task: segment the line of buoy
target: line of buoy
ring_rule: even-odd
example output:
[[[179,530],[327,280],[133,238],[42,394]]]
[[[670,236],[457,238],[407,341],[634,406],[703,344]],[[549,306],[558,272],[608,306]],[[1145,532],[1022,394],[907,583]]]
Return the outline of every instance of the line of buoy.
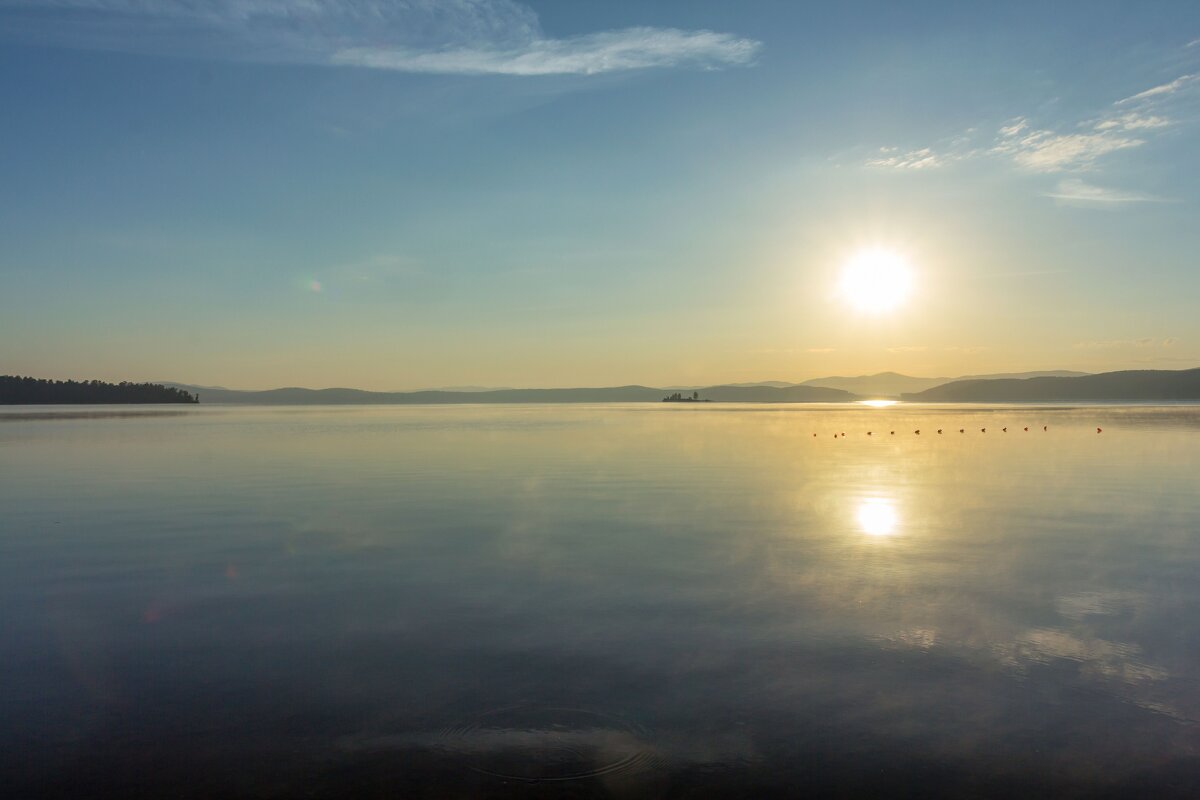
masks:
[[[844,438],[847,434],[843,432],[833,434],[833,438]],[[914,429],[913,435],[921,435],[921,429]],[[1103,428],[1098,426],[1095,433],[1099,434],[1103,432]],[[986,434],[988,428],[982,427],[979,432]],[[940,428],[936,430],[938,434],[943,434],[944,429]],[[866,436],[873,436],[873,431],[866,431]],[[965,428],[960,428],[958,433],[965,434]],[[1002,432],[1007,433],[1008,427],[1001,427]],[[1048,425],[1043,425],[1043,432],[1048,431]],[[894,436],[897,431],[891,430],[888,434]],[[1023,428],[1024,432],[1029,432],[1029,426]],[[815,438],[819,435],[815,432],[811,435]]]

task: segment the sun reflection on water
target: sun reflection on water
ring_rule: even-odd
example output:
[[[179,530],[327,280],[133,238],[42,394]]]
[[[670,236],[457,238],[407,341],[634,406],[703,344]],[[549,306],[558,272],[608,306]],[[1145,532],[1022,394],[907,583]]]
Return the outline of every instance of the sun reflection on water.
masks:
[[[898,516],[894,502],[890,499],[877,497],[863,498],[859,503],[856,510],[856,520],[863,533],[875,537],[885,537],[893,535],[896,531],[898,520]]]

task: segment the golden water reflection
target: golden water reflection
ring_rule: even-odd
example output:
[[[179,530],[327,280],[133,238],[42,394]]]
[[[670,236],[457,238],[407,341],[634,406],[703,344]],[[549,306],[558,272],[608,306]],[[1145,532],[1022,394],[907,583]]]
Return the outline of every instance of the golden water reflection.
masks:
[[[896,534],[899,518],[895,502],[891,498],[879,497],[868,497],[860,500],[855,511],[855,518],[860,529],[867,535],[875,537],[887,537]]]

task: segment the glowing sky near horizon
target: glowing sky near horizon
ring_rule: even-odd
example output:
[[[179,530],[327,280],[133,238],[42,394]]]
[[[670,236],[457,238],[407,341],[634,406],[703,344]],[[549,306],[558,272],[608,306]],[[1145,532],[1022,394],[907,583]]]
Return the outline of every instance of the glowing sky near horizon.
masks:
[[[1200,269],[1200,6],[1190,2],[957,4],[713,2],[575,3],[446,0],[432,16],[421,3],[227,0],[0,2],[0,373],[116,380],[170,380],[244,388],[296,385],[398,389],[465,384],[510,386],[697,385],[894,371],[931,377],[1041,369],[1185,368],[1200,365]],[[847,293],[848,264],[873,257]]]

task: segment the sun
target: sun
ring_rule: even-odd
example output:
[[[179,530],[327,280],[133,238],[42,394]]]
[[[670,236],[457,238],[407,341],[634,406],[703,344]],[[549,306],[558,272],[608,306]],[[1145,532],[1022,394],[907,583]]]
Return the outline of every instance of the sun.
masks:
[[[911,292],[912,272],[907,259],[895,251],[877,247],[858,251],[843,265],[838,292],[841,298],[861,312],[876,314],[895,310],[906,302]]]

